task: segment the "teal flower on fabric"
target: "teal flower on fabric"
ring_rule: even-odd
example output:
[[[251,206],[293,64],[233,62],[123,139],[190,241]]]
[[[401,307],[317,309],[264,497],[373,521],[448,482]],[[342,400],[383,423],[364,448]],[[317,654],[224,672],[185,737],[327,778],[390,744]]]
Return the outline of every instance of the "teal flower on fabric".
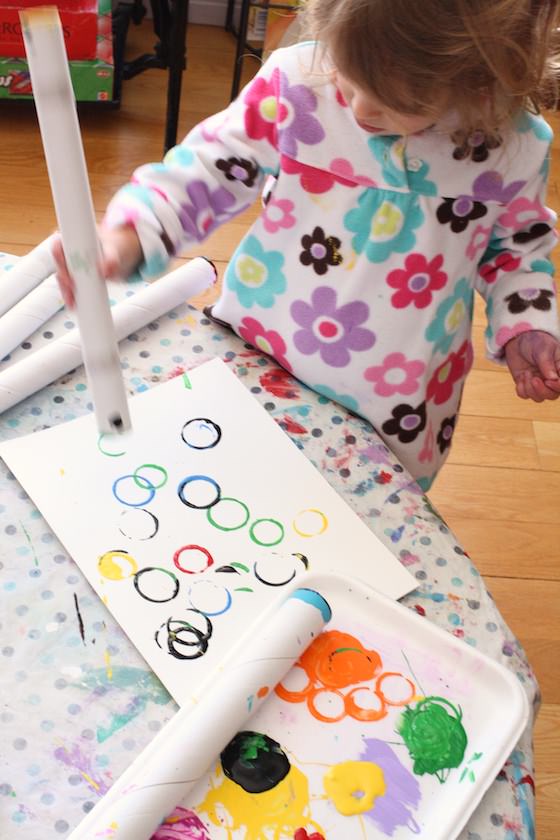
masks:
[[[426,178],[430,168],[427,163],[417,158],[406,159],[405,146],[402,138],[395,138],[391,136],[371,137],[368,143],[371,152],[381,165],[383,177],[388,184],[395,187],[408,187],[414,192],[434,196],[438,193],[435,183]]]
[[[428,341],[434,342],[434,350],[438,350],[444,354],[448,352],[454,337],[464,320],[472,316],[473,296],[472,290],[466,278],[461,278],[456,284],[452,295],[443,300],[438,308],[434,319],[426,330],[425,336]]]
[[[518,117],[515,123],[516,130],[520,133],[525,133],[532,131],[538,139],[550,143],[553,138],[553,131],[546,121],[542,117],[528,113],[527,111],[523,111]]]
[[[333,389],[328,386],[319,384],[321,385],[314,385],[313,390],[330,400],[344,406],[355,413],[359,413],[359,404],[357,400],[351,396],[346,394],[338,394]]]
[[[234,255],[228,266],[225,276],[225,282],[228,288],[236,293],[241,305],[246,308],[251,308],[254,304],[268,309],[273,306],[276,295],[284,293],[286,289],[286,280],[282,270],[284,263],[284,256],[278,251],[265,251],[257,238],[251,235],[246,238]]]
[[[182,166],[190,166],[194,161],[195,157],[193,151],[185,146],[179,145],[172,148],[166,155],[164,159],[164,164],[160,164],[156,165],[156,169],[159,166],[164,172],[169,165],[176,164]]]
[[[533,261],[530,265],[531,270],[535,272],[542,273],[546,273],[553,277],[555,273],[555,269],[553,264],[550,260],[545,258],[541,258]]]
[[[352,245],[356,253],[361,254],[363,251],[371,262],[382,263],[393,253],[406,253],[414,248],[416,241],[415,230],[421,226],[424,220],[424,214],[418,204],[418,197],[411,193],[395,193],[369,189],[363,192],[358,200],[358,206],[347,213],[344,218],[345,227],[356,234],[352,239]]]
[[[131,198],[145,205],[150,209],[153,209],[153,194],[150,189],[137,183],[132,182],[126,185],[119,190],[118,197]]]

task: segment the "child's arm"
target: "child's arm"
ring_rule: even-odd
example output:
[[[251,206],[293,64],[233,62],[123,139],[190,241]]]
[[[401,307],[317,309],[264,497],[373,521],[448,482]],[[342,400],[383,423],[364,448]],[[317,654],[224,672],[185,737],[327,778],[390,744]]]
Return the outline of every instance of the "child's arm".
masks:
[[[477,288],[485,299],[488,319],[487,338],[487,352],[490,359],[506,362],[514,379],[518,396],[539,401],[557,398],[560,394],[560,330],[550,254],[557,240],[555,231],[556,215],[544,205],[546,190],[546,174],[549,150],[547,144],[537,140],[525,154],[528,170],[533,170],[530,177],[500,214],[492,232],[489,244],[479,266]]]

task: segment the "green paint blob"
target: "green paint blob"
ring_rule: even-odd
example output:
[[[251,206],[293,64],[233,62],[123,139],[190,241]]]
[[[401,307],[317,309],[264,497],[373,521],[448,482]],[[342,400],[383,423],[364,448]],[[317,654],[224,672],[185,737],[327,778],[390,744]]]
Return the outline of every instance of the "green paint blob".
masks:
[[[416,775],[428,774],[436,776],[441,783],[446,782],[450,769],[459,767],[463,760],[467,743],[467,736],[461,722],[462,712],[445,699],[438,697],[428,697],[417,704],[415,708],[408,706],[400,719],[398,730],[404,740],[410,755],[414,762],[413,770]]]
[[[242,761],[254,760],[258,758],[260,750],[261,751],[269,752],[269,747],[265,736],[259,733],[247,733],[243,739],[240,748],[240,757]]]

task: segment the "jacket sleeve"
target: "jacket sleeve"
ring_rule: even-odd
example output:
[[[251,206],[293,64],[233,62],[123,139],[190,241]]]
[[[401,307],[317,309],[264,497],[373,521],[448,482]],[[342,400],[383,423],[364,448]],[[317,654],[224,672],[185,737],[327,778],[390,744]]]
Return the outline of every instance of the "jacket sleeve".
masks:
[[[278,57],[285,51],[281,50],[271,56],[255,77],[225,110],[205,120],[192,129],[181,143],[169,151],[162,162],[143,165],[134,172],[130,182],[117,192],[109,204],[103,223],[108,228],[130,223],[137,231],[143,250],[143,261],[137,272],[147,279],[162,273],[173,255],[203,240],[217,227],[245,210],[257,197],[267,174],[278,172],[279,163],[277,119],[279,107],[281,76]]]
[[[487,356],[497,362],[504,360],[504,345],[517,334],[531,330],[543,330],[560,339],[560,332],[553,274],[555,269],[549,257],[558,237],[554,229],[557,218],[556,214],[544,204],[547,187],[547,178],[550,149],[548,144],[539,143],[527,157],[527,165],[531,172],[529,179],[510,201],[502,207],[492,231],[488,246],[479,264],[476,287],[485,300],[488,323],[486,334]]]

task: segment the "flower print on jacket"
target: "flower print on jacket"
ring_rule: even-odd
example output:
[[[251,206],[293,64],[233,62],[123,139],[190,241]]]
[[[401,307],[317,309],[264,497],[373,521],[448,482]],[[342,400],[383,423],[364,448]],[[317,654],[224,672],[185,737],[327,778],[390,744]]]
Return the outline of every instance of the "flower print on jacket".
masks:
[[[436,214],[438,221],[442,224],[449,224],[453,233],[462,233],[467,227],[470,222],[479,219],[486,215],[487,211],[487,207],[482,203],[468,196],[460,196],[456,198],[444,198],[442,203],[437,209]]]
[[[311,235],[305,234],[301,239],[301,244],[304,250],[301,253],[299,257],[301,263],[306,266],[312,265],[316,274],[323,275],[328,271],[329,266],[336,266],[342,263],[343,259],[339,249],[342,242],[337,237],[331,236],[326,236],[324,231],[320,226],[316,226]]]
[[[441,270],[443,263],[443,255],[438,255],[429,261],[424,255],[417,253],[406,256],[404,269],[395,269],[388,274],[386,281],[389,286],[398,290],[391,296],[391,303],[396,308],[404,308],[412,304],[418,309],[427,307],[432,303],[433,292],[444,287],[448,279],[447,274]]]
[[[246,308],[251,308],[254,304],[266,308],[272,307],[276,296],[285,292],[286,288],[286,280],[282,270],[284,263],[284,256],[278,251],[265,251],[260,242],[255,236],[249,235],[243,241],[228,265],[224,279],[225,285],[236,293],[241,305]]]
[[[279,199],[269,196],[263,209],[261,216],[265,230],[269,233],[276,233],[280,228],[288,229],[292,227],[296,224],[296,219],[292,212],[294,209],[294,203],[288,199]]]
[[[318,144],[326,135],[320,123],[312,113],[317,107],[317,97],[307,85],[301,84],[290,85],[287,75],[275,67],[270,78],[257,77],[246,92],[244,101],[247,106],[245,114],[245,129],[248,136],[253,139],[266,139],[274,146],[290,157],[296,157],[299,142],[309,145]]]
[[[508,184],[504,184],[503,175],[497,171],[490,170],[482,173],[474,181],[472,189],[472,198],[481,202],[487,202],[491,201],[506,205],[512,201],[517,193],[525,187],[527,182],[523,180],[513,181]]]
[[[432,400],[437,406],[449,400],[452,395],[455,383],[464,378],[467,374],[472,364],[472,346],[469,341],[465,341],[457,352],[451,352],[447,358],[435,371],[427,387],[426,397],[427,401]]]
[[[469,158],[475,163],[482,162],[488,159],[490,152],[500,146],[502,142],[501,138],[488,136],[483,131],[475,131],[466,137],[461,132],[457,132],[451,136],[452,141],[456,144],[453,153],[453,159],[460,161]]]
[[[434,318],[426,330],[425,336],[428,341],[434,342],[434,350],[438,350],[443,353],[447,353],[455,335],[465,320],[471,318],[473,303],[473,294],[471,286],[466,278],[461,278],[454,287],[452,294],[444,299],[438,307]]]
[[[498,223],[502,226],[508,228],[513,229],[514,234],[521,234],[521,239],[515,240],[519,242],[529,241],[537,236],[546,234],[550,228],[551,212],[546,209],[538,199],[532,200],[525,196],[521,196],[512,201],[498,219]],[[544,223],[543,227],[527,237],[530,232],[529,225],[535,226],[536,223]]]
[[[418,435],[422,432],[426,425],[426,403],[422,402],[416,407],[403,403],[396,406],[392,412],[392,419],[385,421],[382,426],[383,432],[388,435],[396,435],[401,443],[409,443],[415,440]]]
[[[226,179],[230,181],[238,181],[244,184],[248,187],[252,187],[259,173],[259,169],[255,162],[242,158],[230,157],[227,159],[218,159],[215,164],[218,170],[224,172]]]
[[[195,180],[187,185],[187,194],[191,203],[182,203],[179,212],[179,218],[184,231],[191,237],[197,241],[202,240],[219,224],[235,215],[239,210],[238,206],[233,212],[236,201],[235,196],[224,187],[213,189],[202,180]]]
[[[415,393],[419,387],[419,377],[424,373],[425,365],[421,360],[408,360],[401,352],[394,352],[387,355],[380,366],[373,366],[366,369],[363,377],[368,381],[374,383],[374,393],[381,396],[391,396],[397,393],[408,395]]]
[[[313,194],[323,194],[329,191],[337,184],[349,187],[359,185],[363,186],[376,187],[376,183],[367,176],[361,176],[354,172],[351,162],[342,158],[333,159],[330,163],[328,169],[320,169],[282,155],[280,161],[281,170],[287,174],[299,176],[301,186],[304,191]]]
[[[289,371],[293,370],[287,360],[285,354],[287,349],[284,341],[280,334],[274,330],[266,330],[260,321],[251,317],[244,317],[238,330],[241,337],[247,342],[270,356],[274,357],[281,365]]]
[[[389,185],[397,187],[409,187],[412,191],[426,195],[433,196],[437,195],[437,188],[435,183],[426,178],[430,170],[426,162],[416,158],[407,159],[405,151],[405,143],[402,137],[382,136],[369,138],[368,145],[373,155],[381,165],[382,173],[385,180]]]
[[[552,308],[552,302],[554,298],[553,292],[546,289],[529,288],[520,290],[503,298],[508,304],[508,311],[513,314],[519,314],[531,308],[541,311],[550,311]]]
[[[539,238],[547,235],[551,232],[552,228],[551,226],[543,222],[536,222],[527,230],[519,231],[513,235],[513,241],[517,244],[525,244]]]
[[[344,218],[345,227],[356,235],[352,238],[352,245],[356,253],[360,254],[364,252],[371,262],[382,263],[393,253],[405,253],[412,250],[416,242],[415,230],[424,223],[424,214],[418,203],[418,196],[412,193],[392,193],[390,199],[385,197],[388,193],[372,190],[365,190],[358,199],[358,206],[347,212]]]
[[[514,256],[511,252],[503,251],[496,256],[494,260],[482,264],[479,268],[479,274],[487,284],[491,284],[495,282],[500,271],[509,272],[515,271],[521,265],[521,258]]]
[[[301,328],[294,333],[294,343],[299,352],[309,355],[319,352],[323,362],[332,367],[343,367],[349,364],[351,357],[350,351],[364,351],[372,348],[377,338],[372,331],[361,326],[369,316],[369,307],[364,301],[352,301],[337,308],[337,293],[329,287],[322,286],[314,289],[311,295],[311,303],[301,300],[296,300],[291,304],[290,311],[293,319]]]
[[[439,449],[442,454],[450,447],[456,423],[457,415],[453,415],[452,417],[443,419],[437,437],[437,442]]]

